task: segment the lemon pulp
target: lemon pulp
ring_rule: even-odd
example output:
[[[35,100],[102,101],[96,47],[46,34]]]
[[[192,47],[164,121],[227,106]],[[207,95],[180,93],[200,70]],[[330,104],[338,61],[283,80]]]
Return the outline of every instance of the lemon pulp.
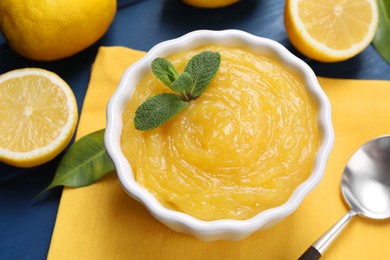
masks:
[[[149,97],[156,94],[170,91],[150,72],[139,84],[123,115],[124,124],[121,139],[123,152],[129,161],[138,182],[149,190],[165,207],[184,212],[196,218],[204,220],[229,219],[247,219],[266,209],[283,204],[289,197],[295,188],[310,175],[319,140],[316,110],[300,80],[275,60],[256,54],[244,49],[212,45],[208,45],[194,50],[178,52],[168,58],[181,73],[190,57],[205,50],[221,52],[221,64],[216,76],[204,93],[184,110],[159,128],[149,131],[136,131],[133,122],[135,109]]]
[[[39,165],[52,159],[60,153],[67,146],[71,139],[75,130],[78,118],[78,111],[75,97],[69,85],[54,73],[46,70],[35,68],[26,68],[11,71],[1,75],[0,76],[0,161],[19,167],[30,167]]]
[[[375,35],[378,24],[378,8],[376,0],[362,0],[352,1],[336,0],[332,1],[320,0],[287,0],[285,5],[284,18],[287,33],[290,40],[294,46],[304,55],[312,59],[323,62],[333,62],[342,61],[353,57],[363,51],[371,42]]]

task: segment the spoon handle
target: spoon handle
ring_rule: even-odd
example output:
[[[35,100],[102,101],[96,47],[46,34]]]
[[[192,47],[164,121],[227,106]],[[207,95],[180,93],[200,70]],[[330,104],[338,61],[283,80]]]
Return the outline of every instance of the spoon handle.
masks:
[[[345,227],[356,213],[352,210],[351,210],[345,215],[325,233],[305,251],[299,258],[299,260],[312,260],[319,259],[331,243]]]

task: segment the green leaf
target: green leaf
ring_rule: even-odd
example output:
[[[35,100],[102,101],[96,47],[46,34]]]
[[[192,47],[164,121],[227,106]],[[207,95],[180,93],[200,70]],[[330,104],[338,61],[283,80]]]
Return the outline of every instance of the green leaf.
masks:
[[[206,51],[192,57],[186,66],[184,72],[179,76],[172,63],[164,58],[156,58],[152,63],[152,71],[160,80],[174,91],[181,95],[177,95],[170,93],[160,94],[148,99],[136,109],[134,120],[136,130],[148,130],[153,129],[161,125],[188,106],[188,102],[200,96],[215,76],[220,64],[221,57],[219,53]]]
[[[218,70],[220,63],[221,59],[220,54],[216,52],[205,51],[192,57],[186,66],[184,71],[190,74],[194,81],[194,87],[190,94],[195,98],[199,97],[210,83],[215,76]]]
[[[373,41],[373,44],[378,53],[389,63],[390,63],[390,0],[378,0],[379,16],[379,22],[376,34]]]
[[[171,62],[164,58],[157,58],[153,60],[151,65],[152,71],[158,79],[166,85],[166,86],[171,87],[172,83],[179,77],[177,72],[175,68]]]
[[[138,107],[135,113],[134,123],[137,130],[149,130],[157,127],[167,121],[186,107],[188,106],[188,102],[183,101],[180,97],[172,93],[163,93],[152,97],[147,100]]]
[[[104,146],[104,129],[86,135],[71,145],[61,160],[57,169],[52,183],[44,190],[35,197],[37,197],[56,186],[62,186],[77,187],[86,186],[94,183],[108,173],[114,171],[115,167],[107,153]]]
[[[175,91],[183,94],[187,93],[190,93],[193,88],[194,81],[189,73],[185,72],[183,72],[178,78],[178,79],[173,82],[171,88]]]

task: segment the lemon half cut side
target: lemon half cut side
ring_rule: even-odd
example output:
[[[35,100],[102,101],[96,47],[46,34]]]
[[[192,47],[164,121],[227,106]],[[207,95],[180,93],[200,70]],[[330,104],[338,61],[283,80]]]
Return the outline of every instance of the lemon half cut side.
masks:
[[[364,50],[371,42],[375,35],[379,20],[378,8],[376,0],[286,0],[284,17],[286,29],[289,39],[296,49],[306,56],[314,60],[325,62],[336,62],[346,60],[355,56]]]
[[[0,75],[0,161],[18,167],[31,167],[39,165],[49,161],[59,154],[67,146],[71,139],[75,130],[78,119],[78,110],[75,97],[69,85],[56,74],[46,70],[35,68],[26,68],[11,71],[4,74]]]

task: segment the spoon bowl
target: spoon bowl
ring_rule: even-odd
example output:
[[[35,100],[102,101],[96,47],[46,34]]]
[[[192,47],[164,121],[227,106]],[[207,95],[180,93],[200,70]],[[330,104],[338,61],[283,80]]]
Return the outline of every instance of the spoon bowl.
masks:
[[[350,211],[333,226],[329,230],[307,249],[303,255],[299,259],[303,260],[310,259],[319,259],[331,243],[350,221],[353,216],[357,215],[372,219],[386,219],[390,218],[390,135],[388,136],[382,136],[371,140],[363,145],[352,155],[347,164],[342,175],[341,186],[341,191],[346,202],[351,207]]]
[[[371,140],[365,144],[353,154],[345,168],[342,177],[341,187],[342,193],[346,201],[355,213],[362,216],[374,219],[386,219],[390,217],[390,136],[384,136]]]

